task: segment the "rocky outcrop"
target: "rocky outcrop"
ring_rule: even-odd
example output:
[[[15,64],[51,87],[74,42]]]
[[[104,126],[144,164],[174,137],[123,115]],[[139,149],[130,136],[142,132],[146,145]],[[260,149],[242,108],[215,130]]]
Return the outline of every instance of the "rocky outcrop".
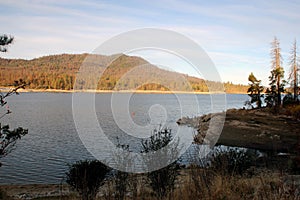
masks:
[[[182,118],[176,122],[180,125],[186,125],[194,127],[198,131],[193,140],[198,143],[214,144],[214,137],[219,137],[216,143],[221,145],[241,147],[280,152],[294,152],[300,139],[300,121],[296,120],[289,116],[283,115],[276,115],[265,109],[255,109],[251,110],[239,109],[231,109],[226,112],[226,118],[225,123],[221,124],[222,117],[225,113],[208,114],[200,117],[190,118]],[[222,126],[221,129],[220,135],[214,134],[216,128],[216,124]],[[219,121],[219,124],[215,123],[213,125],[212,120]]]

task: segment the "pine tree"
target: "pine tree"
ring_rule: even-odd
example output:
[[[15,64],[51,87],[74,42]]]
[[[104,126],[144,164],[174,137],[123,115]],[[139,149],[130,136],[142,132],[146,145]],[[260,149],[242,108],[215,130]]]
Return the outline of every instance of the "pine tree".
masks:
[[[5,35],[1,35],[0,38],[0,52],[6,52],[7,50],[7,46],[12,43],[14,38],[12,36],[8,36],[4,34]]]
[[[277,40],[276,36],[271,44],[271,56],[272,60],[271,65],[272,69],[271,72],[271,76],[269,77],[270,83],[270,88],[268,88],[266,92],[267,94],[266,101],[267,105],[272,106],[280,107],[281,105],[281,93],[284,92],[284,85],[285,81],[281,80],[284,78],[284,71],[282,67],[282,61],[281,50],[280,48],[278,38]]]
[[[268,107],[279,107],[281,104],[281,93],[284,92],[284,81],[282,82],[278,85],[278,79],[282,79],[284,73],[282,68],[278,68],[271,71],[271,75],[269,76],[270,84],[269,82],[270,88],[267,88],[266,92],[267,94],[265,101],[266,102]],[[279,93],[280,95],[280,96],[278,95]]]
[[[9,125],[6,125],[2,126],[0,122],[0,158],[2,158],[6,156],[12,151],[15,145],[17,140],[21,139],[21,137],[22,137],[28,133],[28,130],[21,127],[19,127],[13,130],[10,129]],[[18,91],[20,88],[25,89],[26,83],[22,80],[18,81],[15,81],[15,88],[14,88],[10,90],[5,94],[3,94],[0,90],[0,108],[4,109],[6,104],[7,106],[7,100],[6,102],[7,97],[8,97],[14,94],[19,94]],[[5,113],[1,113],[0,119],[1,119],[12,112],[7,107]],[[2,165],[0,161],[0,168],[1,166]]]
[[[0,158],[4,157],[13,150],[13,146],[17,143],[15,142],[28,133],[28,130],[21,127],[19,127],[13,130],[10,129],[9,125],[4,125],[3,127],[1,123],[0,124]],[[14,94],[19,94],[18,91],[20,89],[25,89],[26,83],[24,80],[20,79],[19,81],[14,81],[14,85],[13,83],[14,88],[10,89],[6,94],[1,92],[1,89],[0,92],[0,108],[2,108],[2,110],[0,113],[0,119],[1,119],[12,112],[10,110],[7,106],[6,108],[7,102],[7,97],[8,97]],[[7,50],[6,46],[13,42],[13,37],[5,35],[1,36],[0,37],[0,52],[6,52]],[[7,111],[2,112],[4,111],[5,106]],[[0,168],[1,166],[2,165],[0,161]]]
[[[251,104],[254,103],[256,103],[257,107],[260,108],[261,108],[262,103],[261,98],[264,96],[260,93],[264,90],[263,86],[259,85],[261,84],[261,80],[257,80],[257,78],[251,73],[248,78],[249,83],[250,82],[249,87],[247,92],[250,94],[248,94],[251,98]]]
[[[297,101],[298,99],[298,74],[299,68],[297,54],[297,41],[295,40],[292,47],[291,51],[290,62],[289,61],[290,69],[289,78],[291,85],[293,89],[294,97],[294,101]]]

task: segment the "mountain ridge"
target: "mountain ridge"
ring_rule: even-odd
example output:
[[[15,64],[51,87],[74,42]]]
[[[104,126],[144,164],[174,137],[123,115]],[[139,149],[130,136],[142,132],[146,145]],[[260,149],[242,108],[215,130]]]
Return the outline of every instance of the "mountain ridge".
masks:
[[[83,53],[85,54],[61,54],[45,56],[28,60],[24,59],[12,59],[0,58],[0,86],[5,87],[9,86],[16,80],[21,79],[30,83],[28,89],[49,89],[72,90],[75,82],[77,86],[81,84],[81,89],[94,89],[96,84],[98,90],[129,90],[133,89],[144,90],[151,90],[166,91],[170,90],[179,91],[185,91],[208,92],[208,86],[217,85],[217,83],[212,81],[208,81],[176,72],[169,71],[157,67],[141,57],[124,55],[124,54],[109,56]],[[117,57],[102,73],[101,79],[93,83],[89,83],[89,79],[80,82],[76,76],[79,72],[79,69],[83,62],[87,58],[95,59],[97,61],[110,60],[114,57]],[[230,83],[224,83],[226,92],[231,93],[246,93],[248,86],[241,85],[237,85]]]

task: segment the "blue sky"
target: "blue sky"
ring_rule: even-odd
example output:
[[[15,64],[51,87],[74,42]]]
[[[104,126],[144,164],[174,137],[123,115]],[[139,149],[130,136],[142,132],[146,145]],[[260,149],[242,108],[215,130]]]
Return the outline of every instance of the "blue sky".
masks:
[[[270,43],[276,35],[281,44],[284,66],[287,77],[289,51],[295,38],[300,39],[300,4],[296,1],[262,0],[244,1],[233,0],[217,1],[179,1],[175,0],[129,1],[98,1],[62,0],[58,1],[50,0],[12,0],[8,1],[0,0],[0,21],[2,25],[2,33],[12,34],[16,40],[7,53],[1,53],[0,57],[13,58],[24,58],[29,59],[47,55],[65,53],[78,53],[91,52],[103,42],[120,33],[141,28],[160,28],[175,31],[184,35],[198,43],[208,54],[215,64],[223,81],[247,84],[247,78],[251,71],[267,86],[270,67]],[[146,58],[151,62],[157,62],[159,58],[150,53]],[[192,70],[185,70],[184,65],[181,71],[192,74]],[[173,65],[171,60],[169,65]]]

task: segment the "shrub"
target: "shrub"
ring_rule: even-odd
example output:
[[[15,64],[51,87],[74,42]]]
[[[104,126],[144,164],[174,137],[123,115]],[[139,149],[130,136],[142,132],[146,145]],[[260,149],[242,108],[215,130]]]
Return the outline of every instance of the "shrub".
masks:
[[[99,187],[103,185],[105,179],[110,171],[110,168],[105,165],[99,161],[98,160],[94,160],[90,161],[88,160],[84,160],[86,161],[79,161],[69,167],[69,171],[66,174],[67,177],[66,182],[81,195],[82,200],[94,200],[99,190]]]
[[[0,189],[0,200],[11,200],[12,198],[8,196],[6,192],[4,190]]]
[[[175,186],[175,182],[179,174],[179,165],[177,161],[176,161],[165,167],[155,171],[149,172],[147,175],[148,179],[148,183],[154,192],[157,199],[163,199],[173,191]],[[142,141],[142,145],[143,149],[142,152],[149,153],[156,151],[164,147],[169,144],[172,140],[172,134],[171,129],[165,128],[160,127],[159,130],[155,129],[149,140]],[[158,157],[166,157],[172,159],[172,157],[177,156],[176,147],[173,149],[168,149]],[[154,164],[150,161],[145,164],[149,165]]]
[[[283,105],[284,107],[290,105],[294,104],[295,102],[293,95],[289,93],[290,94],[286,94],[283,99]]]
[[[114,189],[115,199],[120,200],[121,200],[125,199],[125,195],[127,190],[128,184],[129,173],[117,170],[116,170],[114,174]],[[114,155],[114,157],[119,164],[123,166],[127,166],[129,165],[128,161],[129,157],[129,145],[125,145],[120,143],[118,136],[117,139],[117,147],[122,149],[126,152],[122,154],[122,156],[118,154]],[[125,159],[123,157],[124,155]]]
[[[248,169],[255,164],[255,161],[257,157],[255,151],[253,150],[245,150],[237,148],[219,148],[212,156],[212,158],[210,166],[213,170],[224,175],[228,174],[229,175],[239,174],[240,175],[244,174],[247,170]]]
[[[296,117],[294,118],[300,119],[300,105],[298,105],[294,106],[291,110],[292,116]]]

